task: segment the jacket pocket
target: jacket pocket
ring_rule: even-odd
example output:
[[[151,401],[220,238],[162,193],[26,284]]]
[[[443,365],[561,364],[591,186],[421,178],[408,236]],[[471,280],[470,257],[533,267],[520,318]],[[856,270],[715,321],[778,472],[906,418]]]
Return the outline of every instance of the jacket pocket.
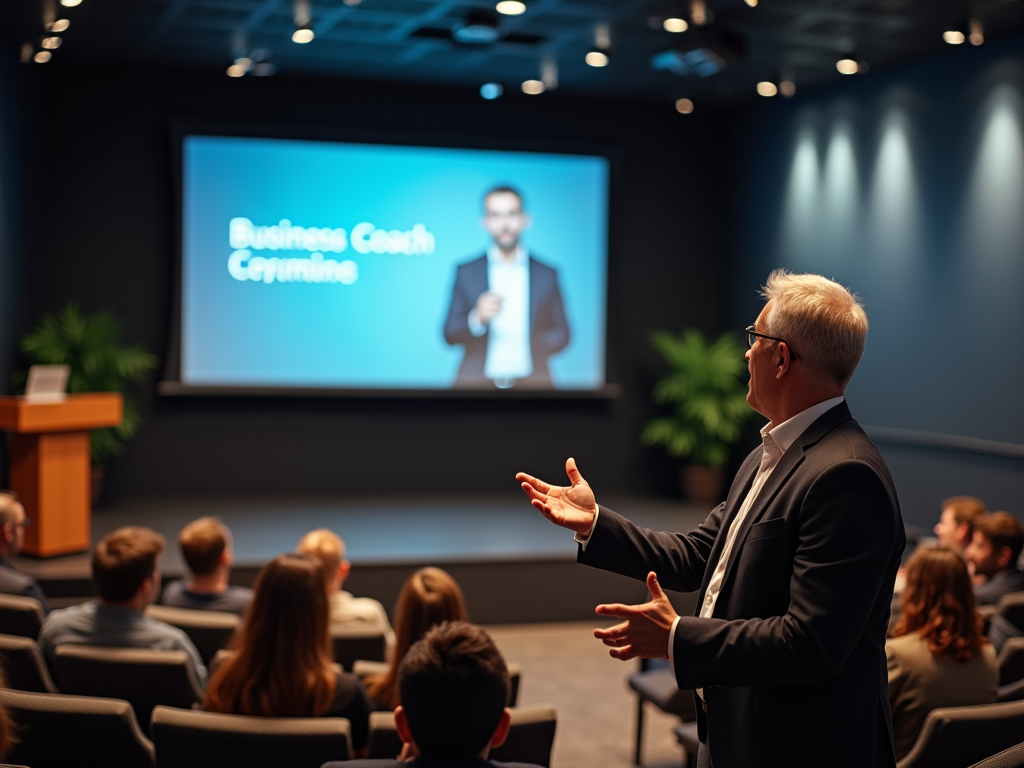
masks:
[[[784,530],[785,526],[785,519],[780,517],[756,523],[751,527],[745,540],[746,543],[765,538],[767,538],[781,534]]]

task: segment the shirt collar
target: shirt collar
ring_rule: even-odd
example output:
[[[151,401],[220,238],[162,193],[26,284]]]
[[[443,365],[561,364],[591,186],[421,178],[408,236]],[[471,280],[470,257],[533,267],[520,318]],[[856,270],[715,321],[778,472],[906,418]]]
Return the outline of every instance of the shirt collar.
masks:
[[[787,451],[801,434],[822,415],[844,401],[845,396],[839,396],[818,403],[795,415],[778,426],[773,427],[770,423],[761,430],[762,439],[768,434],[783,452]]]
[[[501,257],[498,247],[493,243],[488,247],[487,254],[488,262],[492,265],[498,265],[509,266],[510,264]],[[515,258],[511,265],[514,266],[526,266],[528,258],[526,251],[521,244],[517,246]]]

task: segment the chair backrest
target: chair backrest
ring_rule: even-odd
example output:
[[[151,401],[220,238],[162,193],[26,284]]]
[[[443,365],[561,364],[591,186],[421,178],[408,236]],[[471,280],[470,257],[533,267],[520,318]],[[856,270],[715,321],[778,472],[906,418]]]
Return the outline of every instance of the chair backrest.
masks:
[[[998,690],[998,702],[1020,701],[1024,699],[1024,679],[1022,679],[1004,686],[1000,686]]]
[[[969,768],[1024,768],[1024,742],[1017,745],[992,756],[973,765]]]
[[[512,720],[508,737],[503,745],[490,751],[490,759],[501,762],[520,762],[549,767],[556,728],[556,713],[553,706],[534,706],[512,709]],[[372,712],[369,721],[368,759],[395,759],[402,749],[402,743],[397,731],[393,712]]]
[[[317,768],[330,760],[346,760],[351,758],[350,722],[343,718],[296,718],[247,716],[206,712],[159,706],[152,712],[151,731],[160,768],[279,768],[283,766],[298,768]]]
[[[226,648],[241,624],[241,618],[236,614],[224,612],[187,609],[152,604],[144,610],[147,616],[179,628],[186,632],[199,652],[205,664],[209,665],[218,650]]]
[[[0,593],[0,633],[29,637],[36,639],[46,615],[38,599],[30,597]]]
[[[353,664],[351,671],[362,680],[373,675],[383,674],[388,671],[389,663],[381,661],[371,661],[363,659],[357,659]],[[510,678],[510,684],[509,707],[517,707],[522,671],[521,665],[509,662],[508,667]]]
[[[115,766],[122,768],[154,768],[155,756],[153,745],[143,734],[130,704],[123,700],[54,694],[0,690],[0,701],[7,709],[18,728],[18,740],[6,757],[11,763],[29,765],[33,768],[85,768]]]
[[[363,659],[382,662],[385,658],[386,639],[380,629],[370,629],[343,624],[331,626],[331,632],[334,660],[349,672],[353,669],[356,660]]]
[[[1004,643],[998,657],[999,677],[999,686],[1004,686],[1024,678],[1024,637],[1007,638]]]
[[[1006,703],[935,709],[929,714],[914,747],[898,764],[898,768],[954,768],[972,764],[1019,743],[1024,733],[1024,700]]]
[[[189,707],[202,700],[202,693],[186,651],[157,650],[137,648],[113,648],[66,644],[55,648],[54,669],[57,682],[62,692],[75,694],[125,699],[131,703],[141,723],[148,724],[152,709],[158,705]]]
[[[1005,595],[997,602],[997,612],[1009,621],[1020,630],[1024,631],[1024,591],[1019,591]]]
[[[46,667],[40,648],[34,639],[15,635],[0,634],[0,655],[6,675],[7,687],[15,690],[44,693],[58,693],[57,689],[52,680]]]

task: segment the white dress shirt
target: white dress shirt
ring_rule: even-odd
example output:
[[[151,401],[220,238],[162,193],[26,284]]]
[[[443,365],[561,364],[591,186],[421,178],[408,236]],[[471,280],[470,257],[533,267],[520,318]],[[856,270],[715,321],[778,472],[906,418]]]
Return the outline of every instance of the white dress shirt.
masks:
[[[699,615],[702,619],[712,617],[721,589],[722,583],[735,541],[745,519],[770,475],[784,454],[807,428],[825,413],[844,401],[845,397],[839,396],[818,403],[797,414],[775,428],[770,422],[761,429],[763,451],[759,470],[736,516],[726,532],[725,544],[711,577]],[[678,616],[671,627],[668,645],[668,656],[674,674],[674,637],[679,621]],[[585,548],[598,520],[596,514],[593,524],[585,537],[578,533],[575,538]],[[703,698],[703,691],[698,689],[698,694]]]
[[[488,290],[499,295],[502,300],[501,310],[486,327],[480,322],[474,307],[469,316],[469,327],[474,336],[488,335],[484,372],[485,377],[493,380],[500,386],[507,381],[510,386],[514,380],[529,376],[533,371],[530,338],[529,258],[525,249],[519,246],[516,251],[515,258],[510,262],[503,258],[497,246],[492,244],[487,251],[488,273]]]

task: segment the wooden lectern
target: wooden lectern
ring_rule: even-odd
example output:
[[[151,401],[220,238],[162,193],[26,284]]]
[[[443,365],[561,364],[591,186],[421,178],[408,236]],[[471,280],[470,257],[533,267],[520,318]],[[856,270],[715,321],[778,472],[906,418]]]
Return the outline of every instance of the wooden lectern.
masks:
[[[10,485],[19,495],[31,524],[25,532],[23,553],[44,557],[88,550],[90,546],[90,429],[117,426],[122,420],[123,400],[119,393],[72,394],[59,401],[35,401],[21,397],[0,397],[0,429],[12,432],[10,463]]]

